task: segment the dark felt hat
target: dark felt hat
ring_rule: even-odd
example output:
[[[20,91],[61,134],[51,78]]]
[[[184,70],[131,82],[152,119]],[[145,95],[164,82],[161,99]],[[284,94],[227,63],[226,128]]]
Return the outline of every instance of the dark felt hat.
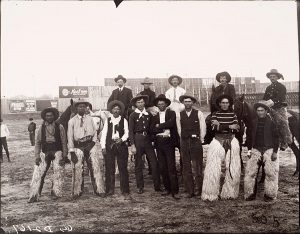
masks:
[[[270,111],[270,107],[266,105],[266,101],[264,100],[260,100],[260,101],[254,104],[254,108],[256,111],[258,107],[262,107],[269,112]]]
[[[157,106],[158,101],[164,101],[168,107],[171,103],[172,102],[168,99],[166,97],[164,94],[160,94],[159,96],[158,94],[158,97],[154,99],[154,105]]]
[[[115,100],[112,101],[108,103],[108,107],[107,107],[109,112],[112,112],[110,111],[114,108],[112,107],[119,106],[121,110],[121,114],[123,114],[125,110],[125,106],[124,105],[121,101]]]
[[[179,82],[179,86],[181,84],[183,79],[179,76],[177,75],[171,75],[168,79],[169,84],[173,85],[172,84],[171,82],[173,78],[177,78]]]
[[[131,105],[135,106],[137,100],[143,99],[145,102],[146,103],[148,103],[149,98],[148,95],[145,95],[137,94],[136,97],[132,98],[130,102],[131,104]]]
[[[197,101],[197,99],[190,94],[185,93],[187,94],[182,95],[179,97],[179,101],[182,103],[184,100],[184,99],[188,98],[192,98],[191,99],[195,104]]]
[[[119,76],[115,78],[114,81],[116,82],[121,79],[124,81],[125,84],[127,80],[126,81],[126,77],[125,79],[122,75],[117,75]]]
[[[234,105],[233,104],[233,100],[231,96],[226,94],[222,95],[221,95],[216,99],[216,103],[218,107],[219,105],[219,104],[222,100],[223,99],[225,98],[228,99],[230,106]]]
[[[226,76],[227,82],[228,84],[231,80],[231,77],[229,73],[225,71],[223,72],[221,72],[216,75],[216,79],[219,83],[220,81],[220,77],[222,76]]]
[[[41,113],[41,117],[44,121],[45,119],[46,113],[51,112],[53,113],[54,117],[54,121],[56,121],[59,117],[59,112],[56,108],[50,107],[49,108],[45,108]]]
[[[277,75],[279,79],[280,79],[280,78],[284,80],[284,78],[282,74],[277,71],[279,70],[275,69],[271,69],[270,72],[269,72],[265,75],[269,78],[271,74],[273,74]]]

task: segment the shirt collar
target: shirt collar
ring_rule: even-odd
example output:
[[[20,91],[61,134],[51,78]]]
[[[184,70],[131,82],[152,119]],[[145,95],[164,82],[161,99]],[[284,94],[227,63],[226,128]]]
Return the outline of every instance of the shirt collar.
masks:
[[[144,114],[145,115],[149,115],[145,108],[144,107],[143,111],[141,111],[137,108],[136,107],[135,112],[139,114],[139,118]]]
[[[78,113],[76,116],[80,119],[83,118],[83,120],[86,116],[86,114],[85,114],[82,116],[81,117]]]
[[[52,126],[56,123],[54,121],[50,124],[49,122],[45,121],[45,126]]]

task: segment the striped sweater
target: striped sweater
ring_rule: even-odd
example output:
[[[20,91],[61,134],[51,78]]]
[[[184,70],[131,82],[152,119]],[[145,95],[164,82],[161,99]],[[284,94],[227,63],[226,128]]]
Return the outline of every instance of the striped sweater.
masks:
[[[220,124],[219,126],[213,125],[212,126],[212,130],[216,133],[236,133],[237,131],[238,130],[231,129],[230,130],[229,125],[235,124],[239,124],[238,123],[237,117],[234,112],[230,111],[219,110],[221,111],[214,112],[212,115],[211,121],[212,120],[217,120]]]

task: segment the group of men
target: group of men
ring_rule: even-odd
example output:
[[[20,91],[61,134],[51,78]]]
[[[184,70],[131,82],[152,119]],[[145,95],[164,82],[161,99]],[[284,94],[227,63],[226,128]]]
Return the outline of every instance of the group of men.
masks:
[[[128,174],[128,145],[134,157],[137,194],[144,193],[143,156],[145,154],[151,167],[154,190],[165,196],[170,195],[175,199],[180,199],[178,195],[179,189],[175,156],[175,148],[179,149],[183,172],[184,194],[185,199],[198,196],[204,200],[231,199],[238,198],[241,172],[240,154],[240,147],[235,135],[240,127],[233,109],[233,103],[235,96],[234,86],[229,84],[231,78],[228,72],[220,72],[215,78],[221,83],[217,88],[219,95],[212,100],[213,108],[210,123],[207,127],[203,113],[193,106],[198,100],[179,86],[182,82],[182,78],[176,75],[169,77],[168,81],[172,87],[164,94],[156,95],[150,88],[151,82],[149,78],[145,79],[143,83],[145,89],[133,98],[131,89],[124,87],[126,80],[122,75],[115,78],[118,88],[113,91],[108,101],[109,116],[104,122],[104,126],[98,131],[95,123],[87,110],[91,104],[83,99],[75,103],[77,114],[69,120],[67,134],[62,126],[55,122],[58,118],[59,114],[56,108],[47,108],[41,114],[44,121],[37,134],[35,147],[36,165],[32,181],[29,202],[36,202],[41,193],[46,173],[53,159],[54,175],[52,194],[56,197],[62,197],[64,170],[64,165],[68,160],[68,154],[72,167],[72,194],[75,199],[82,194],[83,186],[83,162],[87,161],[94,193],[102,197],[114,195],[115,189],[115,162],[117,162],[120,176],[120,186],[121,192],[125,199],[130,199],[130,192]],[[251,153],[247,162],[245,177],[245,200],[255,199],[256,188],[257,162],[261,161],[265,162],[266,177],[265,194],[265,201],[274,200],[277,196],[279,163],[277,154],[279,146],[284,150],[289,142],[289,130],[281,126],[288,123],[283,115],[286,105],[285,99],[286,91],[281,90],[284,86],[277,81],[283,77],[277,70],[273,69],[267,74],[272,83],[267,89],[264,99],[254,105],[257,115],[254,122],[251,140]],[[203,144],[207,128],[214,132],[214,138],[209,144],[206,160],[206,166],[203,174]],[[105,187],[103,189],[100,162],[100,154],[104,155],[105,167]],[[225,180],[220,194],[220,187],[221,167],[224,160],[226,167]],[[161,178],[164,188],[161,185]]]

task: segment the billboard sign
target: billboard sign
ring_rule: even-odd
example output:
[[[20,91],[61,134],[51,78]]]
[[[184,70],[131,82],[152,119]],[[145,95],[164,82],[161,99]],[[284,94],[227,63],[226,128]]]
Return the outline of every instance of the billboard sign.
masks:
[[[60,86],[59,89],[59,98],[85,98],[89,97],[88,88],[88,86]]]
[[[9,109],[11,113],[24,112],[26,107],[26,105],[24,101],[22,100],[13,100],[10,102]]]
[[[28,112],[35,112],[36,110],[36,101],[34,100],[26,100],[25,103],[26,104],[25,111]]]

